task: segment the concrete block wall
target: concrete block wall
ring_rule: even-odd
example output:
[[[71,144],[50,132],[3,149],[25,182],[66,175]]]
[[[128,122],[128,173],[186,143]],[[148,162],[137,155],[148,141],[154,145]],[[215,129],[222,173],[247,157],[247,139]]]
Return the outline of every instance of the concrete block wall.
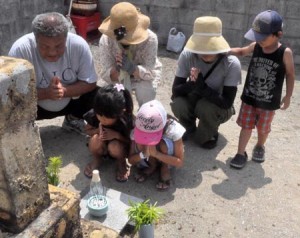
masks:
[[[299,35],[300,29],[300,15],[298,14],[300,7],[300,0],[269,0],[265,1],[255,0],[212,0],[208,1],[204,0],[130,0],[130,2],[140,8],[142,12],[151,18],[151,29],[158,34],[159,42],[162,45],[166,45],[169,31],[172,27],[176,27],[180,31],[184,33],[188,39],[192,33],[194,20],[198,17],[207,15],[219,17],[223,23],[223,35],[232,47],[236,47],[245,45],[251,43],[244,38],[244,35],[251,26],[254,18],[260,12],[269,9],[278,11],[284,18],[284,36],[281,41],[291,47],[294,53],[295,64],[300,64],[300,40]],[[110,10],[113,5],[121,1],[111,0],[101,0],[99,3],[99,9],[103,18],[109,15]]]
[[[300,31],[300,15],[298,14],[300,7],[300,0],[268,0],[264,1],[258,0],[212,0],[208,1],[204,0],[128,0],[141,9],[141,11],[151,18],[151,27],[158,35],[160,45],[166,45],[170,28],[175,27],[186,35],[187,39],[191,35],[194,21],[197,17],[207,15],[218,16],[223,22],[223,34],[232,47],[241,46],[250,43],[243,37],[245,33],[249,28],[256,14],[264,10],[271,9],[277,10],[284,18],[284,36],[281,41],[292,48],[294,52],[296,64],[300,65],[300,39],[298,35]],[[48,11],[57,11],[65,14],[69,0],[12,0],[8,1],[0,0],[2,10],[0,16],[0,55],[6,55],[10,47],[15,40],[22,35],[31,31],[31,21],[36,14]],[[113,5],[121,1],[113,0],[99,0],[99,10],[103,19],[109,15],[110,10]]]
[[[7,55],[8,52],[12,44],[16,39],[25,34],[31,32],[31,23],[34,17],[38,14],[43,13],[49,11],[55,11],[63,13],[65,12],[66,6],[64,4],[63,0],[11,0],[7,1],[3,0],[0,0],[1,7],[0,22],[0,55]]]

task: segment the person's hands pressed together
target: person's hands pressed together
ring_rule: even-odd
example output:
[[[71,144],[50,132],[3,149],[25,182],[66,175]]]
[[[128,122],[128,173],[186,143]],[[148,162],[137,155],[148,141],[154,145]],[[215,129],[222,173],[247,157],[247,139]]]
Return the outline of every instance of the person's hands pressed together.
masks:
[[[63,98],[65,94],[65,88],[58,77],[53,77],[49,86],[47,89],[49,96],[49,98],[55,100],[59,100]]]
[[[190,81],[195,82],[197,81],[198,76],[200,72],[200,69],[193,67],[190,69]]]
[[[99,129],[100,131],[100,139],[103,140],[108,140],[119,139],[119,133],[114,130],[107,128],[104,127],[100,125]]]
[[[143,154],[145,159],[148,160],[150,156],[149,146],[145,145],[144,145],[141,150]]]
[[[130,60],[126,54],[123,54],[122,61],[122,65],[121,69],[122,69],[128,72],[130,74],[128,75],[132,75],[135,71],[136,69],[136,65]]]
[[[128,72],[129,75],[131,75],[135,72],[136,68],[136,66],[129,58],[126,53],[122,52],[124,53],[117,54],[116,57],[116,61],[119,68],[127,72]]]
[[[90,136],[92,136],[98,133],[99,132],[99,128],[96,128],[90,125],[91,124],[86,124],[84,130],[85,128],[85,133]]]

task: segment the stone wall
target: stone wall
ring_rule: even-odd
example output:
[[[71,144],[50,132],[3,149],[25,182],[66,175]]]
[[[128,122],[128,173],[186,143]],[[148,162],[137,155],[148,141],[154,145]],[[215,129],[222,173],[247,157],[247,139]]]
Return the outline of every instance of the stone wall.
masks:
[[[284,38],[281,40],[293,49],[295,56],[295,62],[300,65],[300,39],[297,34],[300,32],[300,15],[297,13],[300,8],[300,0],[269,0],[265,1],[257,0],[212,0],[208,1],[204,0],[129,0],[142,9],[140,10],[151,18],[151,27],[158,35],[160,44],[165,45],[167,41],[168,34],[171,27],[176,27],[185,34],[187,38],[191,35],[194,21],[197,17],[207,15],[218,16],[223,22],[223,32],[224,36],[232,46],[241,46],[250,43],[242,37],[251,25],[255,15],[261,11],[268,9],[273,9],[278,11],[284,18]],[[0,5],[3,10],[0,16],[0,39],[2,43],[0,46],[0,54],[7,54],[10,46],[21,35],[30,31],[31,20],[36,14],[47,11],[56,11],[64,12],[66,8],[63,4],[63,0],[10,0]],[[121,1],[111,0],[99,0],[99,10],[103,18],[109,15],[110,8],[116,3]]]

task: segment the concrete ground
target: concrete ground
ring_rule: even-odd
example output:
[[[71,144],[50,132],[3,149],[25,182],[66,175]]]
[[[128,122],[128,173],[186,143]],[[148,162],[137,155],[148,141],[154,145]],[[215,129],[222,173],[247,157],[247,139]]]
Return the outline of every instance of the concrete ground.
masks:
[[[218,146],[212,150],[207,150],[200,148],[190,140],[185,143],[185,163],[183,167],[174,172],[172,187],[167,192],[160,192],[155,189],[155,185],[158,179],[157,173],[142,184],[137,184],[132,175],[127,183],[120,183],[115,181],[115,166],[113,161],[107,161],[100,170],[103,183],[107,187],[144,199],[150,198],[152,202],[157,201],[159,206],[165,210],[166,216],[155,226],[155,237],[165,238],[188,237],[222,237],[229,238],[234,237],[295,238],[300,236],[300,163],[299,159],[300,149],[299,145],[300,139],[300,82],[298,79],[295,83],[295,89],[290,108],[285,111],[278,110],[273,123],[272,131],[266,144],[266,161],[262,165],[249,161],[245,168],[241,170],[234,170],[229,167],[229,159],[236,154],[239,132],[239,128],[235,122],[237,115],[233,116],[226,124],[221,125]],[[86,146],[85,138],[75,133],[66,131],[61,128],[63,117],[47,120],[37,122],[40,128],[41,138],[44,151],[46,157],[61,155],[63,160],[63,167],[60,174],[63,187],[79,193],[87,189],[90,181],[83,174],[84,165],[89,162],[91,156]],[[172,113],[169,106],[172,81],[174,77],[177,55],[160,48],[159,55],[164,67],[162,83],[158,90],[157,99],[162,101],[168,112]],[[256,133],[254,132],[247,149],[249,156],[256,141]],[[240,106],[240,94],[243,86],[240,84],[234,106],[238,110]],[[91,45],[97,64],[97,47]],[[246,73],[243,69],[243,82]]]

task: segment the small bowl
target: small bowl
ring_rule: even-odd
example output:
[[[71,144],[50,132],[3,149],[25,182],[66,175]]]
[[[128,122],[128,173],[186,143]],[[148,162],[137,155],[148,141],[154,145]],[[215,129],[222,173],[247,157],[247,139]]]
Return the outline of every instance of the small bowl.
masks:
[[[106,197],[106,196],[99,195],[97,196],[93,196],[88,199],[87,203],[87,207],[89,211],[90,214],[94,216],[99,217],[103,216],[107,213],[108,209],[108,201]]]

